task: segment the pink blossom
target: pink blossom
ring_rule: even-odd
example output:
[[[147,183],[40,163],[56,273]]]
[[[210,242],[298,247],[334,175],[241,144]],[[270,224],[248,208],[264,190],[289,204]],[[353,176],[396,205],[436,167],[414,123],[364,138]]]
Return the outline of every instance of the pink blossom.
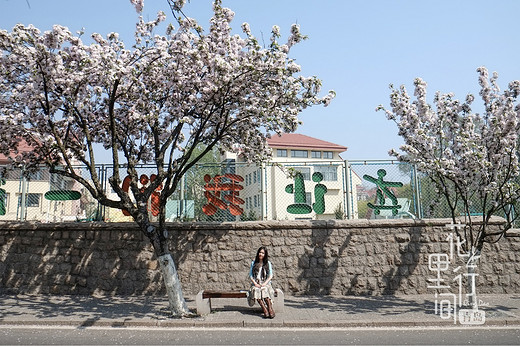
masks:
[[[144,0],[130,0],[131,4],[134,6],[137,13],[142,13],[144,5]]]

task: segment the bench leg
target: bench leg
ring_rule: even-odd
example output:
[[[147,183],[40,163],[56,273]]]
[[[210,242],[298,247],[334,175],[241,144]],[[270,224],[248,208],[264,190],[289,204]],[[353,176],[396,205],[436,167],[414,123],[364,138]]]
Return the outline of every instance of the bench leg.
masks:
[[[199,291],[199,292],[196,297],[196,304],[197,314],[203,316],[201,315],[206,315],[210,313],[211,311],[211,301],[209,298],[203,299],[202,295],[204,291]]]
[[[273,306],[275,313],[283,313],[284,311],[284,294],[282,290],[280,289],[276,289],[276,291],[277,295],[274,297]]]

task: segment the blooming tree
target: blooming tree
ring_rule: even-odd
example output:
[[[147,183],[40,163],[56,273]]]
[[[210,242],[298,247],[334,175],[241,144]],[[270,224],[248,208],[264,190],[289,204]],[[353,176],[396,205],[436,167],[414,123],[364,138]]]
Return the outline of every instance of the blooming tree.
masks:
[[[469,94],[463,102],[455,99],[453,94],[436,93],[433,106],[426,102],[426,83],[419,78],[415,80],[415,98],[412,102],[404,86],[399,89],[391,88],[390,100],[391,110],[387,110],[380,105],[377,109],[386,111],[387,117],[397,123],[399,134],[406,142],[401,148],[402,154],[393,150],[389,153],[402,161],[416,164],[418,169],[428,174],[450,209],[453,222],[460,221],[460,215],[464,217],[465,228],[456,228],[456,233],[470,261],[478,259],[485,242],[497,242],[512,225],[519,215],[515,213],[520,197],[520,169],[518,160],[520,144],[520,106],[517,101],[520,90],[520,81],[512,81],[506,90],[501,92],[496,81],[498,77],[496,73],[489,77],[487,69],[482,66],[477,70],[479,74],[480,94],[483,102],[482,113],[472,112],[473,95]],[[490,219],[493,215],[505,216],[506,220],[504,227],[499,230],[490,230],[488,226]],[[475,213],[479,215],[480,222],[476,223],[477,219],[470,217]]]
[[[280,43],[280,29],[274,25],[270,45],[262,48],[246,23],[242,24],[243,36],[231,34],[231,23],[234,13],[215,0],[209,28],[206,33],[194,18],[188,18],[181,13],[183,1],[168,1],[174,13],[176,25],[168,24],[163,35],[154,33],[167,16],[161,11],[155,20],[146,23],[140,16],[136,25],[135,42],[131,47],[125,46],[116,33],[92,35],[93,43],[85,44],[81,33],[73,34],[66,27],[55,25],[51,31],[42,32],[33,26],[16,25],[11,32],[0,30],[0,152],[14,156],[14,163],[30,168],[45,163],[53,172],[77,180],[104,206],[126,210],[152,244],[161,268],[173,314],[182,315],[188,312],[174,263],[168,247],[168,236],[165,225],[165,204],[188,169],[218,144],[222,149],[238,151],[252,162],[266,160],[271,156],[265,140],[270,134],[294,131],[300,123],[297,115],[306,107],[329,103],[335,93],[319,97],[321,81],[317,78],[299,76],[300,68],[288,55],[290,47],[304,39],[297,25],[293,25],[287,44]],[[108,182],[118,198],[110,199],[101,183],[96,168],[96,143],[111,151],[113,167],[124,167],[129,178],[125,189],[119,169],[115,169]],[[153,223],[147,208],[148,201],[156,189],[160,189],[158,223]],[[141,179],[136,166],[142,163],[153,163],[155,167],[154,178]],[[33,152],[17,153],[15,148],[22,139],[34,148]],[[74,169],[75,161],[85,165],[90,173],[88,180]],[[139,14],[143,8],[143,0],[131,0]],[[204,150],[195,150],[198,144],[205,144]]]

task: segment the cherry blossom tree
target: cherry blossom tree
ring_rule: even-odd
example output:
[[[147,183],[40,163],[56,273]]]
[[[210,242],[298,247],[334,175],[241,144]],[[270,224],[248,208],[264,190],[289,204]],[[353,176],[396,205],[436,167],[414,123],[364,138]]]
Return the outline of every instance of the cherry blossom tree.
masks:
[[[270,134],[294,131],[300,123],[298,113],[310,106],[329,103],[335,92],[319,97],[321,83],[318,78],[300,76],[300,65],[288,56],[291,47],[304,39],[297,24],[292,26],[287,44],[280,43],[280,28],[274,25],[269,46],[262,47],[252,33],[247,22],[242,25],[244,35],[232,34],[231,23],[234,13],[215,0],[208,31],[204,31],[195,19],[184,16],[182,12],[183,1],[168,1],[175,15],[174,25],[168,24],[163,35],[156,34],[167,16],[160,11],[155,20],[146,23],[140,15],[136,27],[134,44],[128,48],[113,31],[107,35],[93,34],[91,43],[84,42],[82,33],[73,34],[65,27],[58,25],[43,33],[33,26],[16,25],[11,31],[0,30],[0,152],[14,156],[13,164],[23,165],[28,169],[45,163],[52,172],[77,180],[104,206],[126,210],[151,242],[160,265],[173,315],[183,315],[188,313],[175,265],[169,250],[164,207],[185,173],[218,144],[222,149],[238,151],[250,161],[268,160],[271,154],[265,142]],[[120,170],[115,168],[108,182],[118,198],[111,199],[102,185],[96,170],[96,145],[100,144],[112,153],[112,165],[126,169],[128,189],[124,188]],[[149,179],[139,176],[137,166],[142,163],[153,163],[155,172]],[[158,223],[153,222],[148,210],[148,202],[151,196],[157,197]],[[22,139],[34,148],[33,152],[17,153],[15,148]],[[90,177],[86,179],[73,168],[77,161],[87,167]],[[143,8],[143,0],[131,0],[139,14]],[[204,151],[196,150],[198,144],[204,144]]]
[[[518,201],[520,197],[520,169],[518,160],[520,144],[520,105],[517,100],[520,90],[520,81],[514,81],[509,84],[507,89],[501,92],[497,82],[498,75],[494,73],[490,78],[487,68],[481,67],[476,70],[479,74],[480,96],[483,102],[480,113],[472,111],[473,95],[467,95],[465,101],[459,101],[451,94],[436,93],[434,99],[434,107],[426,102],[426,83],[419,78],[414,81],[416,99],[412,101],[404,86],[398,89],[391,86],[390,102],[391,111],[379,105],[378,110],[384,110],[388,118],[397,124],[398,130],[405,143],[401,148],[401,153],[393,150],[389,153],[402,161],[414,163],[420,171],[427,173],[450,210],[453,223],[460,222],[462,216],[465,227],[455,229],[456,235],[462,246],[468,259],[468,270],[474,267],[486,242],[497,242],[507,231],[518,217]],[[490,229],[488,225],[492,215],[505,216],[506,223],[500,230]]]

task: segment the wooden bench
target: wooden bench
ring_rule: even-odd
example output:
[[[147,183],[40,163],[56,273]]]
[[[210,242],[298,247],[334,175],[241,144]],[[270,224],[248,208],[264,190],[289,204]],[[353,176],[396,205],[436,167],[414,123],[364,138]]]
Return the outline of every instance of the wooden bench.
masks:
[[[202,290],[197,294],[196,299],[197,315],[205,315],[211,313],[211,299],[220,298],[247,298],[248,294],[248,291],[242,290],[230,290],[226,291],[212,290]],[[279,289],[275,289],[275,297],[273,301],[273,307],[276,313],[282,313],[284,309],[284,293]]]

